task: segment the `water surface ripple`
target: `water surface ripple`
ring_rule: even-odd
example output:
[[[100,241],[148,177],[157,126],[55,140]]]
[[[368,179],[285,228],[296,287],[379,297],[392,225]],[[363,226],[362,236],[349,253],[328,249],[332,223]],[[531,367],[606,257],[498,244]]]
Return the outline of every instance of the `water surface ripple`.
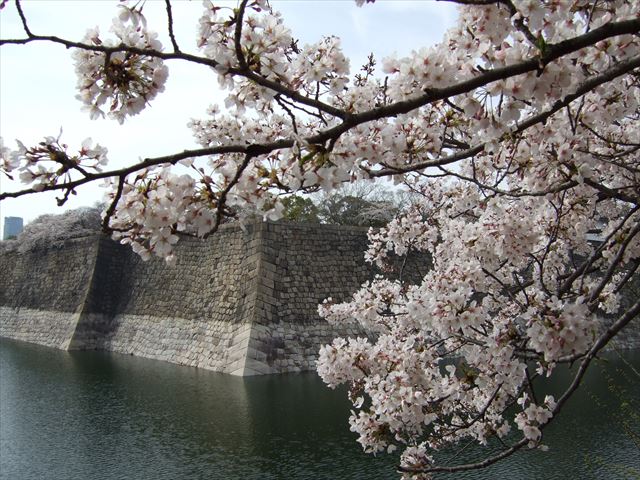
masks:
[[[0,338],[0,479],[35,480],[121,480],[217,479],[242,480],[295,479],[397,479],[395,456],[383,455],[376,458],[363,454],[347,424],[349,406],[343,391],[328,390],[314,373],[240,378],[133,357],[97,352],[66,352]],[[631,419],[630,427],[639,432],[640,382],[634,381],[628,366],[614,355],[594,368],[579,396],[571,400],[571,411],[550,428],[546,440],[551,452],[525,452],[484,471],[437,478],[483,479],[488,478],[525,479],[602,479],[633,478],[632,471],[640,472],[640,452],[622,425]],[[631,352],[624,355],[637,369],[640,365],[640,352]],[[474,449],[465,450],[466,461],[480,457]],[[611,392],[608,378],[613,380],[624,392]]]

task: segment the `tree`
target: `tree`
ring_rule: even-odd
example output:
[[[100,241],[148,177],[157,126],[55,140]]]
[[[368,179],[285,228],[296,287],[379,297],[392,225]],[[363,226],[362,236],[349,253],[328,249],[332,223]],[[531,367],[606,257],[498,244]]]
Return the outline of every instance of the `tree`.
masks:
[[[566,405],[596,354],[625,328],[638,323],[639,299],[620,309],[620,296],[640,263],[640,111],[640,3],[636,0],[451,0],[461,5],[458,22],[436,47],[416,49],[408,58],[383,58],[381,75],[376,72],[374,57],[353,77],[336,37],[327,37],[311,45],[299,46],[281,19],[264,0],[241,0],[237,9],[225,9],[206,2],[198,28],[198,51],[187,54],[173,34],[171,2],[166,2],[171,47],[166,51],[148,27],[137,6],[122,5],[110,39],[93,29],[79,42],[32,32],[19,0],[14,1],[24,24],[24,37],[0,40],[0,45],[54,43],[71,48],[77,69],[79,96],[91,118],[106,115],[122,122],[144,109],[164,89],[167,62],[190,62],[215,71],[228,94],[226,112],[211,108],[209,118],[190,122],[202,148],[146,159],[122,169],[103,170],[107,151],[88,142],[74,154],[54,136],[35,146],[2,147],[3,171],[28,183],[25,190],[0,194],[0,199],[48,190],[61,191],[60,204],[79,186],[107,178],[113,188],[103,221],[104,228],[146,258],[153,254],[172,260],[178,231],[206,237],[229,215],[249,208],[275,220],[283,214],[282,194],[334,189],[341,183],[362,178],[390,178],[421,194],[421,201],[377,233],[371,233],[367,259],[383,263],[388,252],[428,251],[434,264],[419,285],[406,285],[380,278],[366,285],[346,304],[325,303],[321,309],[330,322],[352,317],[378,334],[375,340],[339,339],[322,349],[317,370],[329,386],[348,383],[354,410],[350,422],[366,452],[402,449],[399,470],[408,477],[427,478],[435,472],[454,472],[487,466],[523,448],[540,447],[544,430]],[[500,450],[477,463],[441,466],[434,454],[445,447],[469,440],[483,444],[498,439]],[[540,398],[532,380],[552,375],[557,364],[577,361],[576,375],[559,398]],[[590,244],[585,234],[603,223],[602,243]],[[616,315],[607,328],[598,331],[600,312]],[[194,175],[177,175],[170,167],[179,163],[190,166]],[[511,406],[519,411],[513,420],[505,413]],[[453,365],[444,359],[454,354],[458,360]]]
[[[285,220],[341,225],[380,227],[387,224],[412,202],[411,196],[405,192],[391,192],[381,183],[359,181],[352,183],[344,184],[329,192],[324,191],[305,196],[295,195],[283,197],[281,201],[284,208],[282,215]]]
[[[380,227],[385,225],[401,212],[408,204],[407,195],[396,192],[391,192],[378,183],[360,181],[342,185],[338,188],[330,192],[323,192],[319,195],[314,196],[314,200],[318,208],[318,214],[323,223],[360,226]]]
[[[64,240],[98,234],[101,230],[101,207],[87,207],[70,210],[59,215],[44,214],[38,217],[26,225],[23,231],[15,238],[0,244],[0,253],[6,253],[12,251],[24,252],[35,248],[42,249],[57,245],[61,245]]]
[[[282,199],[282,203],[284,207],[283,214],[283,219],[291,221],[315,223],[320,223],[320,220],[318,216],[318,208],[310,198],[296,195],[292,195]]]

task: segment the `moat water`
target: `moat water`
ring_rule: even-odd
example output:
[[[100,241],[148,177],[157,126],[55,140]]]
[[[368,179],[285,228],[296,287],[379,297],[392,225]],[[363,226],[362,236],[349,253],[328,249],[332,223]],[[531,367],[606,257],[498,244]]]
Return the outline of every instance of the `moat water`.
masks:
[[[344,391],[327,389],[314,373],[240,378],[155,361],[98,352],[66,352],[0,338],[0,479],[25,480],[126,480],[222,479],[237,480],[296,479],[397,479],[395,456],[383,455],[376,458],[363,454],[347,424],[349,408]],[[481,472],[472,472],[453,476],[441,475],[437,479],[611,479],[638,478],[640,467],[640,434],[640,381],[632,369],[640,370],[640,350],[619,355],[611,354],[593,368],[578,395],[572,399],[562,418],[549,427],[545,440],[550,452],[525,451]],[[470,448],[455,460],[479,458],[480,452]],[[550,389],[561,390],[559,383]]]

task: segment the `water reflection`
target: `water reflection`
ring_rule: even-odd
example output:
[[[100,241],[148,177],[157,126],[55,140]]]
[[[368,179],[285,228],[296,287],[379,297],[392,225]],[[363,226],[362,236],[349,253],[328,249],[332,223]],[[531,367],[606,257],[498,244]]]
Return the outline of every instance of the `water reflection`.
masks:
[[[394,456],[372,457],[362,454],[347,426],[349,406],[343,393],[326,389],[315,374],[239,378],[137,358],[96,352],[66,352],[0,339],[0,479],[244,479],[396,479]],[[550,453],[528,452],[481,473],[474,472],[450,478],[562,479],[567,478],[623,478],[615,468],[640,468],[639,451],[620,426],[628,412],[619,408],[624,398],[636,404],[640,396],[640,384],[624,377],[625,365],[613,358],[604,370],[627,390],[620,398],[611,394],[606,378],[596,370],[588,377],[582,397],[572,400],[576,412],[550,428],[547,441],[552,448]],[[628,355],[635,366],[640,365],[640,353]],[[478,451],[464,451],[468,459],[476,458]]]

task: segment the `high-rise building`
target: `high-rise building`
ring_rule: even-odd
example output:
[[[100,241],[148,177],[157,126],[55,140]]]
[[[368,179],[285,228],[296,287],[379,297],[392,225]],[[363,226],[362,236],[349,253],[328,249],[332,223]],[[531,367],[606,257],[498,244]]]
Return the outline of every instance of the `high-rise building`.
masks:
[[[9,216],[4,218],[4,227],[3,240],[17,237],[21,233],[23,229],[23,217],[15,217]]]

